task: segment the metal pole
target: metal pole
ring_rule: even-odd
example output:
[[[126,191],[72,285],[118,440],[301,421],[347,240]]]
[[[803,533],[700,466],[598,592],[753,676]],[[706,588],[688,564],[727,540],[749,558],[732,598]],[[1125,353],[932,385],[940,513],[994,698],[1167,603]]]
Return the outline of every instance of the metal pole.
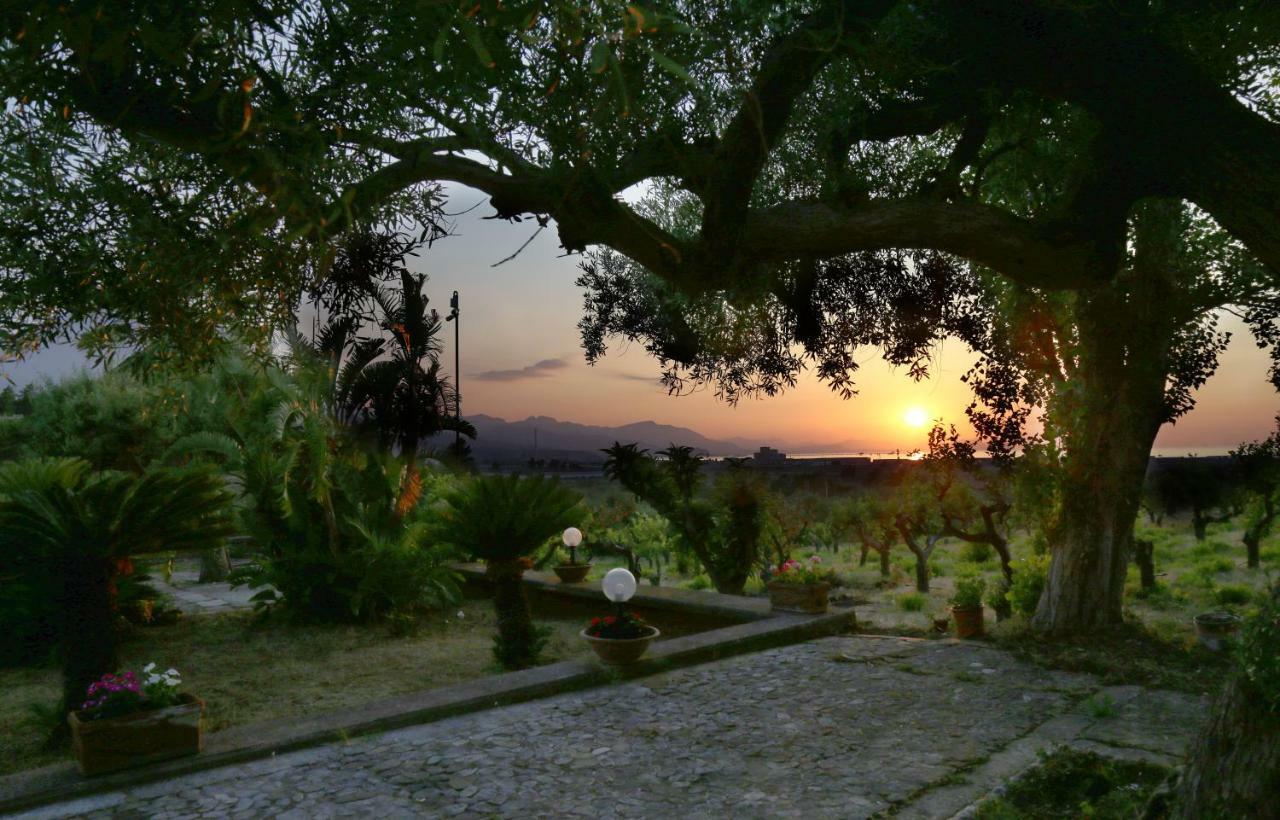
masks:
[[[455,449],[457,453],[461,453],[460,412],[461,393],[460,388],[461,375],[460,368],[460,310],[459,293],[455,290],[452,295],[451,302],[451,313],[450,317],[454,322],[455,334]]]

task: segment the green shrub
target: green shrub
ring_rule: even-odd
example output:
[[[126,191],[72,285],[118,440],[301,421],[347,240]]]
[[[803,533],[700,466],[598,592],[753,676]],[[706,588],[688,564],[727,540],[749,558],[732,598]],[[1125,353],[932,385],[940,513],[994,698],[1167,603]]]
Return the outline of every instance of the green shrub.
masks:
[[[1195,567],[1196,571],[1200,572],[1207,575],[1230,572],[1235,568],[1234,562],[1230,559],[1224,556],[1213,556],[1215,557],[1202,559],[1196,562]]]
[[[1164,610],[1179,606],[1185,602],[1185,598],[1172,590],[1165,584],[1157,582],[1155,586],[1149,589],[1136,588],[1132,593],[1135,598],[1142,600],[1149,606],[1154,609]]]
[[[1255,693],[1262,698],[1265,707],[1274,712],[1280,712],[1280,585],[1271,590],[1257,613],[1246,621],[1243,628],[1238,653],[1238,661],[1246,680]]]
[[[1241,605],[1248,604],[1253,598],[1253,590],[1246,584],[1228,584],[1217,587],[1214,591],[1214,601],[1220,605]]]
[[[1196,556],[1220,555],[1231,553],[1239,549],[1238,545],[1233,545],[1221,539],[1209,539],[1198,544],[1192,549],[1192,554]]]
[[[1115,699],[1110,695],[1104,693],[1087,698],[1083,703],[1086,712],[1092,717],[1096,719],[1102,719],[1114,716],[1117,713]]]
[[[966,561],[973,563],[983,564],[988,562],[994,557],[994,550],[990,544],[983,542],[967,542],[961,550],[961,558]]]
[[[1205,571],[1203,567],[1198,567],[1182,573],[1172,582],[1176,588],[1192,590],[1211,590],[1215,583],[1214,573]]]
[[[898,596],[897,601],[899,607],[905,611],[912,612],[918,612],[923,611],[929,596],[918,592],[910,592]]]
[[[971,574],[958,577],[955,583],[955,590],[950,600],[951,604],[957,608],[966,609],[978,608],[982,606],[983,597],[986,591],[986,581],[980,576]]]
[[[83,458],[95,469],[116,469],[137,472],[159,457],[175,436],[176,417],[159,389],[116,372],[99,377],[80,375],[55,383],[49,382],[32,394],[30,413],[20,420],[19,427],[28,440],[27,448],[33,455]]]
[[[993,583],[989,585],[986,593],[985,600],[986,605],[999,614],[1006,607],[1011,606],[1008,596],[1009,589],[1002,576]]]
[[[1048,554],[1031,556],[1011,563],[1014,573],[1013,582],[1008,592],[1008,598],[1014,610],[1028,616],[1034,614],[1047,580],[1050,558]]]
[[[1086,752],[1065,750],[1042,756],[1040,765],[1010,784],[1002,796],[982,802],[976,813],[977,820],[1022,820],[1026,818],[1092,818],[1096,820],[1117,820],[1138,816],[1150,795],[1168,776],[1166,769],[1143,763],[1119,761]]]
[[[709,577],[704,572],[696,575],[684,583],[685,588],[691,590],[706,590],[711,589],[713,585]]]

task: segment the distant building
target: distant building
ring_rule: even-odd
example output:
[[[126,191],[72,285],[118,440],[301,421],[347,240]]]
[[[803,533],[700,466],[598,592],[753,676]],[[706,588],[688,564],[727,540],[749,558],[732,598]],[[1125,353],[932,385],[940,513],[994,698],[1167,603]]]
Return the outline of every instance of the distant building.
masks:
[[[754,462],[759,465],[775,465],[783,463],[787,461],[787,455],[774,448],[765,446],[761,446],[758,451],[753,457]]]

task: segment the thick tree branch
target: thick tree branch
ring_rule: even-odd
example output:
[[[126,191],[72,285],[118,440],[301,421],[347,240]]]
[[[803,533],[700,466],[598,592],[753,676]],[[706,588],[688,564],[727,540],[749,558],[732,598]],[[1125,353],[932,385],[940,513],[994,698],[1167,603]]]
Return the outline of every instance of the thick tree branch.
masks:
[[[743,102],[722,133],[708,177],[704,202],[703,235],[714,245],[724,247],[734,241],[760,173],[769,155],[785,131],[796,102],[812,85],[818,73],[835,55],[846,28],[876,20],[895,4],[889,0],[858,2],[852,0],[834,0],[823,5],[794,30],[783,36],[769,49]]]
[[[1105,254],[1089,244],[1057,235],[1033,222],[988,205],[966,202],[949,203],[927,198],[875,202],[844,208],[817,202],[793,202],[751,212],[748,217],[741,246],[742,257],[761,261],[780,261],[806,256],[825,258],[861,251],[901,248],[931,249],[955,254],[994,269],[1021,283],[1048,288],[1077,288],[1105,280],[1114,272]]]

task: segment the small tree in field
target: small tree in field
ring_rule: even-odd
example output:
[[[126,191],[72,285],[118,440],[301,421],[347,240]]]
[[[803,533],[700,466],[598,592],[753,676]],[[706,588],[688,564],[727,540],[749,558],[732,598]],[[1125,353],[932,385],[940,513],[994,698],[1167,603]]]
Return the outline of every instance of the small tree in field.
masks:
[[[930,431],[924,467],[932,473],[937,495],[942,535],[969,543],[990,545],[999,557],[1006,584],[1011,583],[1013,574],[1009,544],[1007,520],[1012,509],[1012,494],[1008,474],[1013,461],[1008,458],[995,458],[985,465],[976,459],[976,444],[960,439],[954,426],[948,429],[936,424]]]
[[[1233,469],[1234,465],[1190,457],[1157,461],[1149,471],[1148,484],[1156,502],[1166,514],[1189,513],[1195,538],[1198,542],[1206,539],[1208,526],[1217,523],[1225,523],[1241,512],[1242,497],[1238,490]]]
[[[865,565],[870,551],[875,551],[879,557],[879,567],[882,581],[886,581],[891,575],[890,560],[892,549],[899,536],[893,520],[893,515],[889,507],[872,494],[868,494],[850,503],[847,508],[847,515],[851,517],[861,548],[859,564]]]
[[[634,445],[616,444],[606,450],[605,473],[652,507],[669,522],[681,548],[697,557],[719,593],[742,594],[747,579],[760,562],[766,523],[766,491],[745,466],[732,463],[708,493],[704,490],[700,459],[687,447],[672,446],[660,452],[661,461]]]
[[[1247,520],[1243,536],[1249,568],[1260,567],[1260,543],[1271,531],[1276,519],[1280,514],[1280,417],[1277,417],[1277,430],[1264,440],[1244,444],[1231,452],[1237,466],[1241,487],[1247,497]]]

